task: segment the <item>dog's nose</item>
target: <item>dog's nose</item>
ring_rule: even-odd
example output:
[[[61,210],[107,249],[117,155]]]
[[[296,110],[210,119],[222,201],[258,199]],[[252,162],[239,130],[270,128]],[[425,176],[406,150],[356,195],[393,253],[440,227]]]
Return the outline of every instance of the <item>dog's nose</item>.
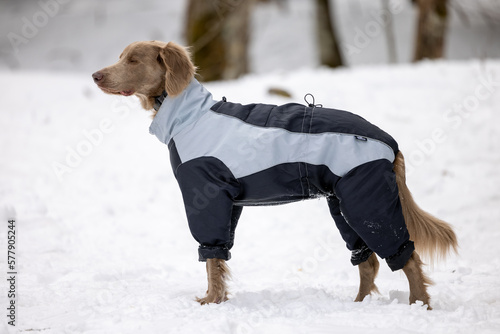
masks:
[[[96,81],[96,83],[102,80],[104,76],[101,72],[98,71],[98,72],[93,73],[92,76],[95,83]]]

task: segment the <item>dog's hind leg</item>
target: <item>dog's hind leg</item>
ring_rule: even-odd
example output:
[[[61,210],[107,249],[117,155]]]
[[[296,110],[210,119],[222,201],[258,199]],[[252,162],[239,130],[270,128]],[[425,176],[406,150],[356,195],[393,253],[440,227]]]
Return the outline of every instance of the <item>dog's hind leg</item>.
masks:
[[[429,310],[433,309],[429,305],[430,297],[427,292],[427,287],[434,283],[423,273],[422,266],[423,264],[418,254],[414,251],[406,264],[403,268],[403,270],[408,279],[409,283],[410,291],[410,296],[409,300],[411,305],[418,300],[422,301],[424,305],[427,305]]]
[[[363,262],[358,265],[359,269],[360,279],[360,285],[358,294],[354,302],[361,302],[365,297],[373,292],[379,293],[378,289],[374,282],[378,272],[379,268],[379,263],[374,252],[367,260]]]
[[[227,296],[228,292],[226,280],[230,278],[230,272],[229,268],[225,261],[226,260],[213,258],[214,259],[207,259],[206,268],[207,266],[208,289],[205,298],[195,298],[201,305],[212,303],[220,303],[228,300]]]

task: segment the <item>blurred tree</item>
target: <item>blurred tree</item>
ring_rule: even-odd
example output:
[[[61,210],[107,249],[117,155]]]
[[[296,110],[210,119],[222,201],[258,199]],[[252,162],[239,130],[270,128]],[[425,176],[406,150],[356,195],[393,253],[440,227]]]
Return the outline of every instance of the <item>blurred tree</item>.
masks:
[[[448,16],[447,9],[447,0],[414,0],[417,4],[419,8],[419,14],[417,30],[417,36],[415,44],[414,62],[425,58],[434,59],[443,57],[444,51],[444,47]]]
[[[330,14],[331,13],[329,1],[327,0],[316,0],[316,31],[321,65],[325,65],[329,67],[336,67],[343,66],[343,61],[332,21]]]
[[[189,0],[185,30],[185,37],[187,42],[191,47],[194,62],[198,66],[202,81],[234,79],[243,74],[248,72],[248,54],[249,26],[251,5],[254,0]]]
[[[396,39],[394,33],[394,26],[393,22],[394,18],[392,13],[390,9],[390,0],[382,0],[382,5],[383,13],[387,13],[388,18],[385,22],[385,32],[387,44],[388,60],[389,63],[397,63]]]

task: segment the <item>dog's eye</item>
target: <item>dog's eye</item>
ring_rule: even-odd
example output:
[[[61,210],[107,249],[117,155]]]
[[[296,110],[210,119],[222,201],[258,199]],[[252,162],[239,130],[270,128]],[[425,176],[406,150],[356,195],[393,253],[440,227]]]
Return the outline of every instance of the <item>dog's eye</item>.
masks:
[[[135,59],[129,59],[128,62],[134,64],[139,62]]]

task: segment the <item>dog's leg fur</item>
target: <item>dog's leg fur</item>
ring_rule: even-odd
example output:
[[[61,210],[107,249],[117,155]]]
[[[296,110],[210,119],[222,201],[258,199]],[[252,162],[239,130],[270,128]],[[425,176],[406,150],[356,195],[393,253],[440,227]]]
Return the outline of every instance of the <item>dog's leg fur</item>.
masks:
[[[434,283],[423,273],[422,266],[423,264],[418,254],[414,251],[412,255],[404,267],[403,270],[408,279],[409,283],[410,291],[410,295],[409,300],[411,305],[418,300],[422,301],[424,305],[427,305],[429,310],[433,309],[429,305],[430,297],[427,292],[427,287]]]
[[[379,263],[374,252],[366,261],[359,264],[360,284],[359,291],[357,296],[354,302],[361,302],[365,297],[373,292],[379,293],[378,289],[374,282],[379,270]]]
[[[227,296],[228,292],[226,280],[230,278],[230,272],[229,268],[224,260],[220,259],[207,259],[206,265],[207,271],[208,285],[208,289],[205,298],[198,298],[195,300],[202,305],[212,303],[220,303],[228,300]]]

